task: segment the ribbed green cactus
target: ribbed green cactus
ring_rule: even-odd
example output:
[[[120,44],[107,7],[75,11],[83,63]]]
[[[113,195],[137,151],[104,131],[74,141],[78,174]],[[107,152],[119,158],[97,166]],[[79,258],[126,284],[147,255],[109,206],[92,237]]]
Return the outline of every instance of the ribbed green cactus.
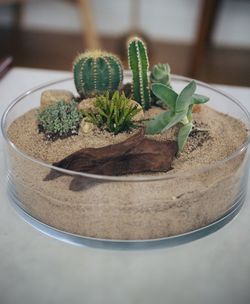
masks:
[[[73,62],[73,66],[74,80],[76,88],[80,96],[85,98],[103,94],[106,92],[113,92],[119,89],[123,79],[123,70],[122,65],[119,59],[113,54],[97,50],[93,51],[86,52],[77,56]]]
[[[147,49],[143,41],[140,38],[134,37],[128,41],[128,58],[129,66],[132,71],[133,77],[132,86],[132,90],[133,98],[142,105],[143,109],[146,110],[150,108],[151,97],[150,94],[148,74],[149,64],[147,52]]]

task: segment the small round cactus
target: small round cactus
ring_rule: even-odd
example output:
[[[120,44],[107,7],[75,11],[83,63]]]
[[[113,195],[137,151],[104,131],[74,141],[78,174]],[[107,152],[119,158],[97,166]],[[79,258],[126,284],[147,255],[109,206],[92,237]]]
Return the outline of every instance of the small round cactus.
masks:
[[[74,80],[76,88],[80,96],[86,98],[104,94],[106,92],[113,92],[119,89],[122,83],[123,77],[123,70],[122,65],[119,59],[114,55],[110,53],[105,52],[96,50],[97,51],[89,51],[79,55],[76,57],[73,63],[73,68]]]

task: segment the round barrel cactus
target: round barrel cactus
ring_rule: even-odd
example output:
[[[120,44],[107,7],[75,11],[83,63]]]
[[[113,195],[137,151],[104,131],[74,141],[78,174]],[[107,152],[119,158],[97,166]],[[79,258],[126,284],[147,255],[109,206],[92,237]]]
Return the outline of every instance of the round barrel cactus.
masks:
[[[123,70],[122,65],[119,59],[114,55],[110,53],[99,51],[88,51],[77,56],[74,61],[73,68],[74,80],[76,88],[80,96],[85,98],[103,94],[106,92],[113,92],[119,89],[122,83],[123,77]]]

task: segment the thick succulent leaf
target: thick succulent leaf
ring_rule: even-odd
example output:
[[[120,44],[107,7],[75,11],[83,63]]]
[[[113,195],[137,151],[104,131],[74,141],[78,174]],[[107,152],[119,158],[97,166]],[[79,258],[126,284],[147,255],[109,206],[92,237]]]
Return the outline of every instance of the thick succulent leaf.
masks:
[[[193,104],[191,104],[188,108],[187,114],[187,118],[189,122],[192,122],[192,116]]]
[[[178,94],[168,87],[166,85],[158,83],[154,83],[153,85],[152,83],[152,91],[154,95],[162,101],[171,111],[175,111],[175,106],[178,95]]]
[[[173,116],[171,118],[167,125],[166,124],[164,128],[163,128],[161,132],[165,132],[166,131],[175,125],[183,120],[186,116],[186,112],[184,110],[183,112],[177,113]]]
[[[191,122],[181,127],[179,131],[177,140],[178,144],[178,150],[180,153],[183,149],[187,141],[189,135],[192,129],[193,124]]]
[[[196,85],[195,81],[191,81],[181,92],[178,96],[176,102],[176,106],[175,111],[177,112],[181,112],[185,110],[187,111],[187,109],[192,102],[192,97],[196,89]]]
[[[151,135],[155,134],[160,133],[165,126],[169,123],[172,117],[171,112],[162,112],[153,118],[152,120],[148,121],[145,123],[146,127],[146,134],[151,134]]]
[[[197,94],[193,94],[192,99],[192,103],[195,104],[203,104],[209,101],[209,97],[203,95]]]

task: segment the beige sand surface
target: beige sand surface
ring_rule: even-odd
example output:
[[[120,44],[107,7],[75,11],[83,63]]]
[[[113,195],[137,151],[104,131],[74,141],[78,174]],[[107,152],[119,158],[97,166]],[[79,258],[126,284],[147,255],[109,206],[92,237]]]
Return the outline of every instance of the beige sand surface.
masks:
[[[10,180],[15,186],[15,194],[22,202],[25,209],[34,216],[45,223],[62,230],[86,236],[114,239],[148,239],[169,236],[189,231],[204,226],[222,216],[233,204],[237,195],[241,195],[240,181],[245,171],[245,153],[216,167],[210,165],[229,156],[247,139],[247,131],[244,124],[240,121],[224,114],[216,112],[207,106],[203,106],[201,112],[193,115],[198,126],[206,127],[209,131],[206,135],[200,134],[189,138],[188,144],[179,158],[174,161],[173,170],[163,173],[145,176],[161,176],[162,180],[142,182],[126,181],[121,182],[103,181],[92,178],[81,178],[68,175],[61,176],[52,181],[44,181],[45,176],[49,173],[49,169],[28,161],[15,153],[11,147],[9,151],[9,159],[11,170],[9,174]],[[31,110],[13,122],[9,128],[8,134],[12,142],[21,150],[37,159],[50,163],[57,161],[70,154],[84,147],[98,147],[122,141],[132,134],[122,134],[115,136],[95,130],[89,134],[84,134],[53,142],[45,142],[42,134],[38,133],[36,123],[35,110]],[[211,169],[186,176],[193,169],[205,166],[209,164]],[[171,130],[168,134],[154,136],[160,140],[174,137],[176,130]],[[178,176],[170,178],[175,172]]]

